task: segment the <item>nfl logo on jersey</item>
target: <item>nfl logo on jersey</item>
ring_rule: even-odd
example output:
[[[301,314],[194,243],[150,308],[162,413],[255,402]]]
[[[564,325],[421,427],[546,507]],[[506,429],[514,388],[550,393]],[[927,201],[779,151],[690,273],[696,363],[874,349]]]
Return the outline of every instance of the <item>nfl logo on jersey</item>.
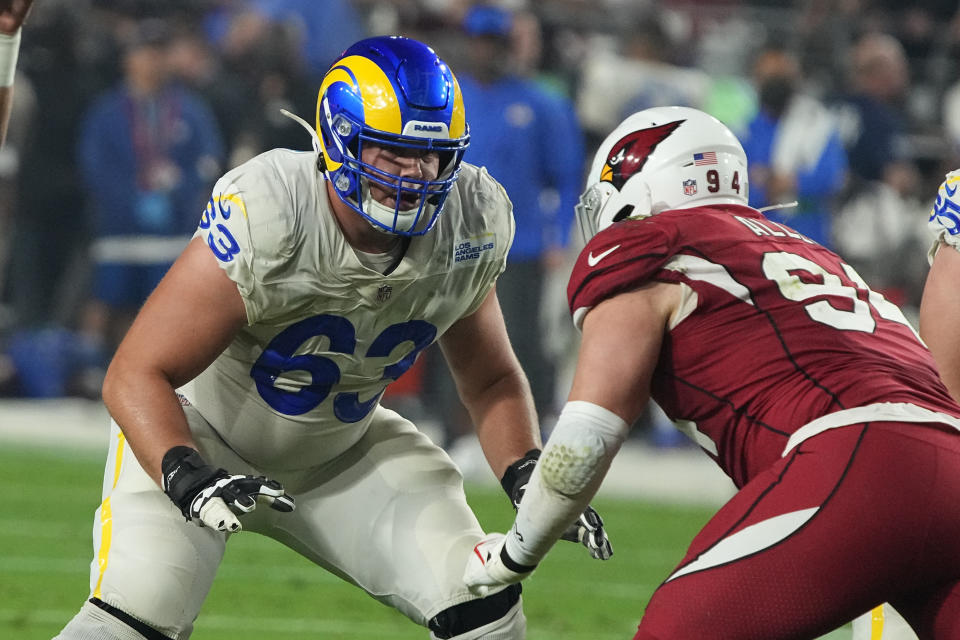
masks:
[[[382,303],[388,300],[392,293],[392,285],[383,285],[378,288],[377,293],[377,302]]]
[[[683,181],[683,187],[684,195],[689,196],[695,195],[697,192],[697,183],[695,179],[688,179]]]

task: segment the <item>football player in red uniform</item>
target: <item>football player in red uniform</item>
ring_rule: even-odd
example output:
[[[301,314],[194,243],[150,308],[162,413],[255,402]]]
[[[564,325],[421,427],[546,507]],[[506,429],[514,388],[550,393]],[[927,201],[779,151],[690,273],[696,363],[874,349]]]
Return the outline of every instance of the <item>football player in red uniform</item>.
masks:
[[[597,490],[616,452],[650,397],[729,475],[739,489],[693,540],[684,558],[653,594],[634,639],[817,638],[885,600],[894,604],[923,638],[960,638],[960,406],[950,397],[931,356],[899,309],[872,290],[843,258],[747,205],[747,160],[737,138],[721,122],[693,108],[652,108],[630,116],[600,145],[577,214],[587,242],[574,267],[568,289],[570,309],[583,336],[570,397],[533,473],[510,533],[489,535],[475,548],[464,578],[479,593],[493,592],[528,575]]]

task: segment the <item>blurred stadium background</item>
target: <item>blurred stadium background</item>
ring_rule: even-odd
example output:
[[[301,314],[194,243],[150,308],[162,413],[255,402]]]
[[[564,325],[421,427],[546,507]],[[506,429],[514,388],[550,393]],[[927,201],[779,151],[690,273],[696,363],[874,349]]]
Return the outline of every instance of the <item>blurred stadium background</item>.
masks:
[[[597,143],[625,114],[648,105],[687,104],[715,114],[747,142],[756,206],[799,200],[783,219],[840,251],[871,285],[914,316],[926,272],[926,216],[943,173],[960,165],[960,17],[956,1],[897,2],[893,0],[509,0],[494,4],[509,13],[509,23],[464,28],[471,0],[38,0],[23,36],[14,112],[7,144],[0,153],[0,479],[8,505],[0,517],[0,637],[46,638],[60,627],[85,594],[91,515],[98,501],[106,416],[98,397],[103,370],[132,310],[110,307],[98,296],[92,266],[110,250],[103,236],[104,161],[126,144],[148,165],[131,188],[140,194],[137,210],[155,222],[170,218],[173,193],[190,182],[196,201],[158,234],[169,240],[156,255],[182,246],[216,176],[262,151],[277,146],[309,150],[310,141],[295,124],[278,115],[281,107],[313,119],[318,79],[341,49],[363,36],[397,32],[431,43],[462,78],[486,73],[470,55],[480,30],[497,37],[499,71],[531,84],[575,115],[569,144],[580,147],[581,176]],[[652,408],[617,461],[600,494],[618,553],[609,567],[592,566],[572,550],[559,549],[526,590],[532,638],[628,638],[647,598],[715,506],[733,491],[729,482]],[[236,539],[195,638],[423,636],[421,632],[317,570],[251,537]],[[448,448],[465,471],[481,520],[492,529],[507,527],[511,513],[461,422],[437,353],[429,351],[385,398]],[[577,343],[564,308],[565,269],[579,248],[560,194],[567,186],[546,180],[510,191],[532,190],[544,227],[557,227],[564,256],[546,274],[542,307],[529,314],[557,376],[547,378],[553,392],[541,405],[544,434],[562,401]],[[134,128],[134,141],[105,135],[91,123],[94,107],[118,84],[152,83],[180,88],[208,119],[189,162],[162,153],[178,145],[188,107],[176,102]],[[466,102],[467,116],[521,128],[531,119],[523,100],[502,93],[482,104]],[[474,127],[477,154],[485,137],[511,137]],[[244,616],[231,616],[229,602],[243,602]],[[151,139],[157,120],[170,140]],[[518,154],[509,157],[516,167],[536,159]]]

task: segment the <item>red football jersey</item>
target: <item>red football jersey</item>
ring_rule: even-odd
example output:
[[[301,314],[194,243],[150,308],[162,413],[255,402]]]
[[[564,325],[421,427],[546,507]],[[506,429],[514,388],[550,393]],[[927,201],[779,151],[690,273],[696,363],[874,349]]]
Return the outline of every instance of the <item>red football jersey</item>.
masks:
[[[672,420],[688,421],[701,435],[695,437],[739,487],[780,457],[789,436],[809,421],[835,411],[881,402],[903,402],[960,416],[960,411],[938,376],[932,357],[898,308],[871,289],[841,257],[793,230],[768,220],[753,208],[732,205],[668,211],[640,220],[625,220],[595,235],[579,255],[568,286],[569,306],[577,322],[588,308],[650,280],[686,284],[695,294],[695,301],[683,307],[682,319],[666,333],[650,392]]]

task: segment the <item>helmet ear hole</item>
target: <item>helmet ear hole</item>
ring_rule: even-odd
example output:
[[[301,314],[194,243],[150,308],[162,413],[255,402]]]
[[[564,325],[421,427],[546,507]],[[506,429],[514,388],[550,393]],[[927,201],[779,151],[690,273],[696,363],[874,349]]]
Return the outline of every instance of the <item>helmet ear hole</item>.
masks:
[[[635,208],[633,204],[626,204],[613,216],[612,220],[613,224],[629,217],[632,213]]]

